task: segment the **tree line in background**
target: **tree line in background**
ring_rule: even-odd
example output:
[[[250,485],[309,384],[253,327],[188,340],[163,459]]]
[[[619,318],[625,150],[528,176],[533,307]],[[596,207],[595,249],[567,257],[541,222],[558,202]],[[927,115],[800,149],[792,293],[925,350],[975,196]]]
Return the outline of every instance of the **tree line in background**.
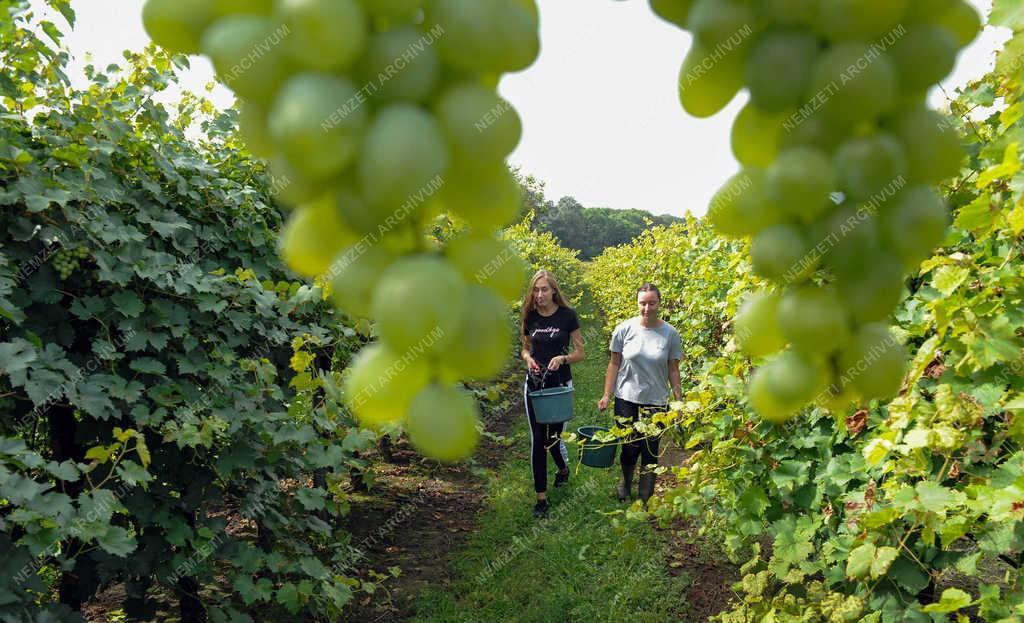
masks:
[[[657,226],[666,226],[683,222],[681,218],[668,215],[654,215],[644,210],[585,207],[571,196],[563,197],[556,202],[545,199],[534,178],[520,177],[527,201],[534,210],[532,225],[536,230],[550,233],[564,247],[578,251],[581,260],[588,261],[597,257],[606,249],[631,242],[644,231]]]

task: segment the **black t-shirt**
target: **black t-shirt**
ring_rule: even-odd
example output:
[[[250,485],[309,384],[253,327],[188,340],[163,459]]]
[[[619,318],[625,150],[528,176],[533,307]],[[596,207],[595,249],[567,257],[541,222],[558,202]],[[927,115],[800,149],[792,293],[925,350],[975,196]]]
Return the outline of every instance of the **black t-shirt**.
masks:
[[[530,351],[535,361],[544,371],[553,357],[569,354],[570,334],[580,328],[578,316],[572,308],[560,306],[552,315],[546,317],[533,310],[528,314],[524,324],[523,333],[530,337]],[[563,385],[572,379],[569,364],[564,364],[557,371],[548,373],[544,386]]]

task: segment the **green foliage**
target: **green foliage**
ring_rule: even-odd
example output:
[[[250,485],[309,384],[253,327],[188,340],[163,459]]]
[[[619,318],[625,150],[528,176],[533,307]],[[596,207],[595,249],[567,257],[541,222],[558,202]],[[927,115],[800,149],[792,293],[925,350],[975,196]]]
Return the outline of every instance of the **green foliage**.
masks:
[[[127,582],[129,616],[147,616],[146,587],[160,583],[184,597],[193,583],[218,590],[225,581],[237,597],[224,596],[208,610],[211,620],[253,620],[242,612],[256,608],[277,621],[297,611],[335,617],[359,584],[344,572],[354,562],[345,533],[335,527],[347,504],[338,490],[306,487],[311,472],[345,469],[373,438],[358,433],[337,405],[336,374],[322,374],[335,359],[342,364],[359,339],[324,302],[323,291],[287,273],[276,254],[276,235],[284,216],[271,195],[288,180],[274,180],[238,146],[233,112],[212,116],[209,103],[187,95],[173,112],[153,103],[149,97],[174,82],[174,59],[153,51],[127,57],[126,67],[88,68],[91,84],[85,91],[71,90],[61,72],[65,55],[35,36],[25,2],[5,3],[0,24],[0,64],[15,68],[0,83],[0,202],[0,488],[0,545],[4,568],[0,583],[4,611],[79,621],[78,615],[50,601],[54,590],[73,608],[112,582]],[[183,131],[194,123],[202,130],[201,143],[190,142]],[[41,568],[59,571],[58,586],[46,586]],[[39,27],[56,43],[60,33],[43,23]],[[54,3],[70,16],[67,2]]]

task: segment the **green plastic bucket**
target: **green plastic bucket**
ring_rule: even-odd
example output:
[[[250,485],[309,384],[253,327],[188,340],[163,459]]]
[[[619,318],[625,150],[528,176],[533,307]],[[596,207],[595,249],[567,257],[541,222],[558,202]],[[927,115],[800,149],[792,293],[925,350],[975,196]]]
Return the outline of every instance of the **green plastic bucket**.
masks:
[[[578,428],[577,433],[581,440],[582,463],[590,467],[607,468],[613,466],[618,444],[611,442],[601,442],[594,440],[594,435],[599,432],[607,432],[609,428],[600,426],[586,426]]]
[[[529,392],[528,395],[532,403],[536,422],[544,424],[555,424],[565,422],[573,418],[573,403],[574,391],[572,387],[552,387]]]

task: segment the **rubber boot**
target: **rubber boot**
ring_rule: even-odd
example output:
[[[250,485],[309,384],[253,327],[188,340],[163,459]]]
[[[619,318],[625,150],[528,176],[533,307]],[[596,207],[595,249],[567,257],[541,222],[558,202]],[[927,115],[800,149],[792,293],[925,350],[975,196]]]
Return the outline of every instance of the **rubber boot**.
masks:
[[[636,464],[630,465],[622,465],[623,478],[623,482],[617,486],[616,493],[619,501],[624,502],[630,497],[631,493],[634,470],[635,470]]]
[[[653,495],[656,475],[653,471],[645,471],[640,474],[638,482],[638,493],[644,508],[646,511],[649,498]]]

